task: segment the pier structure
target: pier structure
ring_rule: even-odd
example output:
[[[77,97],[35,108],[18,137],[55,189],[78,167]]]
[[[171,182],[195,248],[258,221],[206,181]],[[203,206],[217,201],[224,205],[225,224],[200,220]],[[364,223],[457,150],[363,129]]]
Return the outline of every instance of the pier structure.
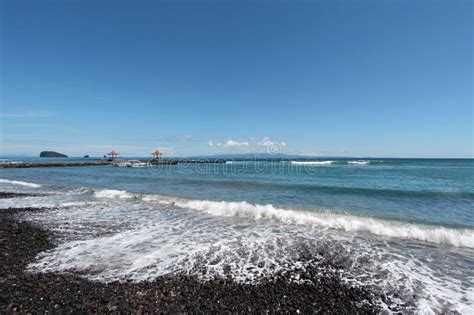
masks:
[[[119,153],[118,153],[113,150],[111,152],[107,153],[107,157],[108,155],[110,160],[114,160],[118,157]]]
[[[161,160],[163,154],[158,150],[157,150],[154,152],[150,154],[154,157],[153,160]]]

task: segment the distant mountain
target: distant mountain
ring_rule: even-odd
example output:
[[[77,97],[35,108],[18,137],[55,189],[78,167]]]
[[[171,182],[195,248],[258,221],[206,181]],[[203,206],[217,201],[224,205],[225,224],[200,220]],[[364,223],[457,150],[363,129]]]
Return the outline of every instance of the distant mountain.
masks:
[[[53,151],[42,151],[39,156],[42,157],[56,158],[60,157],[67,158],[68,156],[64,154]]]

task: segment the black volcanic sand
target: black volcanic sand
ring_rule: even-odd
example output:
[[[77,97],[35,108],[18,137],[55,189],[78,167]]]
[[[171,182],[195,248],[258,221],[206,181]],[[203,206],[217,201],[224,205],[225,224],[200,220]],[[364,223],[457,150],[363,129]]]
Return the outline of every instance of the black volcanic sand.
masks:
[[[159,278],[151,282],[134,283],[128,282],[115,282],[106,284],[87,280],[73,274],[33,274],[25,272],[26,266],[33,261],[38,253],[54,248],[53,233],[17,219],[19,213],[31,211],[45,211],[45,209],[23,208],[0,209],[0,313],[91,313],[142,313],[215,312],[223,313],[236,312],[244,313],[283,312],[326,313],[349,314],[367,314],[381,312],[374,304],[375,295],[365,288],[351,288],[344,284],[336,277],[318,275],[318,268],[308,268],[304,271],[295,271],[290,274],[280,274],[256,284],[241,284],[229,279],[219,279],[203,282],[192,276],[168,276]],[[312,280],[312,283],[300,284],[290,281],[290,277],[299,274],[300,278]]]

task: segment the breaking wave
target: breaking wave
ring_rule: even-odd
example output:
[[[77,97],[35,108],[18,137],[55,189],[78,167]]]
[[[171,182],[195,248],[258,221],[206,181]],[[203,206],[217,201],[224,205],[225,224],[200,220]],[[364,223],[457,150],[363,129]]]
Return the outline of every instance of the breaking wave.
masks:
[[[365,165],[370,163],[370,161],[362,160],[360,161],[348,161],[348,164]]]
[[[335,161],[291,161],[291,164],[296,165],[305,165],[312,166],[325,165],[329,165],[333,163]]]
[[[10,184],[15,185],[26,186],[24,187],[40,188],[41,186],[41,185],[33,183],[21,181],[12,180],[4,179],[0,179],[0,183]]]
[[[236,202],[189,199],[155,194],[144,194],[123,190],[86,188],[86,187],[58,191],[48,197],[28,198],[18,198],[17,203],[50,202],[55,209],[24,214],[22,218],[43,226],[57,234],[61,240],[56,248],[42,253],[26,268],[30,272],[50,272],[73,273],[94,281],[106,282],[121,281],[151,281],[161,276],[179,274],[196,276],[204,281],[222,277],[245,283],[269,279],[278,273],[304,268],[306,263],[317,265],[321,273],[334,273],[349,285],[370,287],[377,294],[390,296],[395,303],[404,304],[407,312],[428,313],[443,313],[446,307],[460,313],[472,313],[472,274],[463,275],[460,271],[470,270],[472,254],[465,259],[455,259],[461,250],[450,246],[474,248],[474,230],[378,219],[328,212],[314,212],[279,207],[271,204],[252,204],[246,201]],[[420,242],[436,243],[441,245],[424,244]]]
[[[136,199],[147,202],[157,202],[181,208],[203,212],[213,216],[250,218],[256,220],[269,220],[287,224],[301,225],[326,229],[336,229],[348,232],[358,232],[367,233],[383,237],[406,239],[460,247],[474,248],[474,230],[468,229],[459,229],[446,227],[385,220],[330,212],[314,212],[292,209],[279,208],[269,204],[265,205],[253,204],[244,201],[236,202],[201,200],[195,200],[157,195],[149,195],[135,194],[120,190],[105,189],[93,192],[95,197],[102,198]]]
[[[98,198],[112,198],[129,199],[134,197],[134,194],[130,193],[127,192],[123,190],[103,189],[104,190],[100,190],[94,191],[94,196]]]

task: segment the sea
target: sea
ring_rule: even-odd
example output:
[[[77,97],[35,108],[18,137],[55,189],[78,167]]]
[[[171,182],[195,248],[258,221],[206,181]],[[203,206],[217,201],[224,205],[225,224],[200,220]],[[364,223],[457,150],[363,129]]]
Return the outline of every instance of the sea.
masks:
[[[160,165],[138,168],[103,166],[0,169],[0,190],[40,194],[41,196],[0,200],[0,208],[17,207],[44,207],[50,210],[22,214],[21,219],[35,223],[53,232],[57,237],[57,247],[41,254],[27,267],[30,272],[72,272],[94,281],[152,281],[163,275],[184,274],[195,276],[203,281],[224,277],[240,282],[256,283],[276,273],[305,267],[302,252],[337,266],[332,272],[348,285],[364,287],[391,298],[379,301],[381,307],[390,314],[389,302],[401,304],[406,312],[426,314],[435,313],[474,313],[474,159],[361,159],[317,158],[301,160],[236,160],[219,163]],[[39,159],[16,158],[15,160],[34,161]]]

